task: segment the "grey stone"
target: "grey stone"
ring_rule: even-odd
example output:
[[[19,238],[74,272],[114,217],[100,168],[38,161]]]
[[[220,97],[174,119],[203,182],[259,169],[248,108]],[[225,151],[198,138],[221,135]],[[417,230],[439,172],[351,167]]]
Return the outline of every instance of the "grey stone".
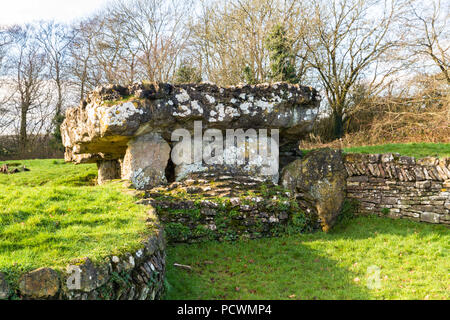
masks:
[[[286,188],[296,193],[302,193],[305,200],[310,203],[314,204],[312,208],[316,211],[321,220],[323,230],[326,231],[330,230],[336,221],[345,198],[347,173],[344,167],[342,155],[340,150],[333,150],[326,148],[309,152],[303,159],[296,160],[285,167],[282,172],[280,182]]]
[[[122,179],[130,180],[132,182],[136,189],[147,189],[153,186],[163,184],[168,181],[165,176],[165,172],[170,156],[170,145],[157,133],[148,133],[137,137],[129,142],[123,161],[122,168]]]
[[[109,274],[108,266],[104,262],[104,264],[95,265],[89,258],[84,258],[79,262],[75,264],[79,269],[80,280],[79,282],[80,288],[76,290],[80,290],[86,292],[90,292],[96,289],[105,284],[108,280],[110,275]]]
[[[56,296],[60,288],[59,276],[58,272],[50,268],[40,268],[23,275],[19,280],[19,289],[21,294],[29,298],[36,299],[41,299],[52,298]]]
[[[423,221],[431,223],[439,223],[439,215],[433,212],[422,212],[421,217],[421,221]]]
[[[0,272],[0,300],[3,299],[7,299],[9,296],[10,292],[10,288],[8,283],[4,274]]]
[[[118,160],[101,160],[97,162],[98,172],[98,184],[103,184],[108,181],[115,179],[120,179],[121,175],[121,168]]]
[[[159,84],[136,84],[126,87],[112,85],[96,88],[79,107],[67,110],[65,119],[61,127],[63,143],[66,149],[65,160],[77,162],[100,162],[99,170],[106,171],[104,161],[122,161],[122,178],[132,179],[134,186],[145,189],[165,182],[164,172],[170,150],[166,142],[171,142],[171,135],[175,129],[184,128],[192,134],[195,121],[201,121],[204,129],[216,129],[222,132],[228,129],[279,129],[281,145],[291,146],[289,152],[295,152],[298,141],[310,131],[319,111],[320,97],[314,88],[275,82],[274,84],[246,85],[222,88],[209,84],[191,84],[181,85]],[[190,173],[203,170],[202,163],[192,165],[179,163],[175,168],[176,179],[180,180]],[[250,168],[248,173],[263,174],[255,169],[261,167],[258,159],[254,164],[244,165],[241,169]],[[274,181],[278,179],[278,173],[274,173],[268,179]],[[145,139],[149,135],[158,135],[158,139],[153,138]],[[242,144],[235,148],[244,148]],[[100,181],[108,180],[101,177]],[[237,166],[231,165],[233,170]]]

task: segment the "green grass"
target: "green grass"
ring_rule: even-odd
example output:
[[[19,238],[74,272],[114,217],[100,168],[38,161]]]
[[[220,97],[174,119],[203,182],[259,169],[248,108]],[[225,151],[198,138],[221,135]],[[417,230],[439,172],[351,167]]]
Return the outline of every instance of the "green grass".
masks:
[[[277,238],[221,243],[216,242],[188,245],[176,245],[168,248],[168,267],[167,274],[169,289],[166,299],[429,299],[450,299],[450,293],[450,236],[449,229],[443,226],[426,224],[403,220],[373,217],[360,217],[343,223],[328,234],[322,233],[307,234]],[[369,289],[367,285],[370,281],[367,270],[371,265],[380,268],[380,287]],[[173,267],[174,263],[193,266],[191,271]]]
[[[58,269],[63,268],[72,260],[85,257],[89,257],[95,262],[113,253],[118,254],[137,248],[142,240],[151,232],[145,221],[147,217],[145,207],[135,204],[136,199],[131,195],[122,192],[123,186],[118,182],[100,186],[94,186],[96,175],[96,165],[77,165],[67,164],[62,160],[21,160],[17,161],[0,162],[0,166],[5,163],[19,163],[31,169],[31,171],[8,175],[0,174],[0,270],[9,274],[16,274],[44,266]]]
[[[442,143],[410,143],[406,144],[389,144],[374,146],[366,146],[346,148],[343,150],[348,153],[398,153],[405,156],[412,156],[417,158],[421,158],[430,156],[439,157],[450,157],[450,144]]]

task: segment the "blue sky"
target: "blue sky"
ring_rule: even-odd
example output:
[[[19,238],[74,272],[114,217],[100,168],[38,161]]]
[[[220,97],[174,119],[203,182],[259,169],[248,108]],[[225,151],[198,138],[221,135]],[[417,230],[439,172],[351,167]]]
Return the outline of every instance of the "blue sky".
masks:
[[[104,6],[109,0],[0,0],[0,25],[20,24],[34,21],[54,19],[59,22],[69,22],[88,15]]]

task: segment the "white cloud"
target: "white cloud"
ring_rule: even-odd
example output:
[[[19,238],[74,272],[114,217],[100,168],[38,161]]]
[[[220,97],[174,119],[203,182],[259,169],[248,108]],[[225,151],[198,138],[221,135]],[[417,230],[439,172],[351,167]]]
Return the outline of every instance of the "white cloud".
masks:
[[[4,25],[19,24],[42,20],[48,20],[53,19],[59,22],[69,22],[87,16],[91,13],[103,7],[109,0],[0,0],[0,25]]]

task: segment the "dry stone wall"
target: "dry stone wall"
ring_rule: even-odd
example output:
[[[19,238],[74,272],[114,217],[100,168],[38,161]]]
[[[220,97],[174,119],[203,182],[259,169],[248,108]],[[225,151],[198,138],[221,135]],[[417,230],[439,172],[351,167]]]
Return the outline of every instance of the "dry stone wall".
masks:
[[[233,177],[224,175],[215,177],[211,180],[200,173],[192,179],[187,179],[182,182],[175,182],[166,187],[159,187],[148,191],[141,203],[152,205],[155,209],[160,220],[164,225],[166,235],[168,243],[185,242],[189,243],[212,240],[226,240],[249,239],[279,235],[287,233],[298,233],[311,231],[320,227],[317,214],[305,207],[294,199],[289,191],[268,182],[264,183],[247,176]]]
[[[56,270],[46,267],[37,269],[22,275],[17,281],[8,281],[6,275],[0,272],[0,299],[47,300],[148,300],[159,299],[164,292],[165,262],[165,241],[162,227],[153,235],[137,251],[119,256],[113,255],[105,258],[103,262],[94,263],[87,257],[74,262],[67,267],[67,271]],[[76,268],[79,272],[79,279],[75,280]]]
[[[450,225],[450,158],[441,159],[430,157],[421,159],[393,154],[347,154],[344,158],[344,163],[348,174],[347,183],[347,198],[357,200],[359,204],[359,213],[384,215],[394,218],[407,218],[417,221]]]

